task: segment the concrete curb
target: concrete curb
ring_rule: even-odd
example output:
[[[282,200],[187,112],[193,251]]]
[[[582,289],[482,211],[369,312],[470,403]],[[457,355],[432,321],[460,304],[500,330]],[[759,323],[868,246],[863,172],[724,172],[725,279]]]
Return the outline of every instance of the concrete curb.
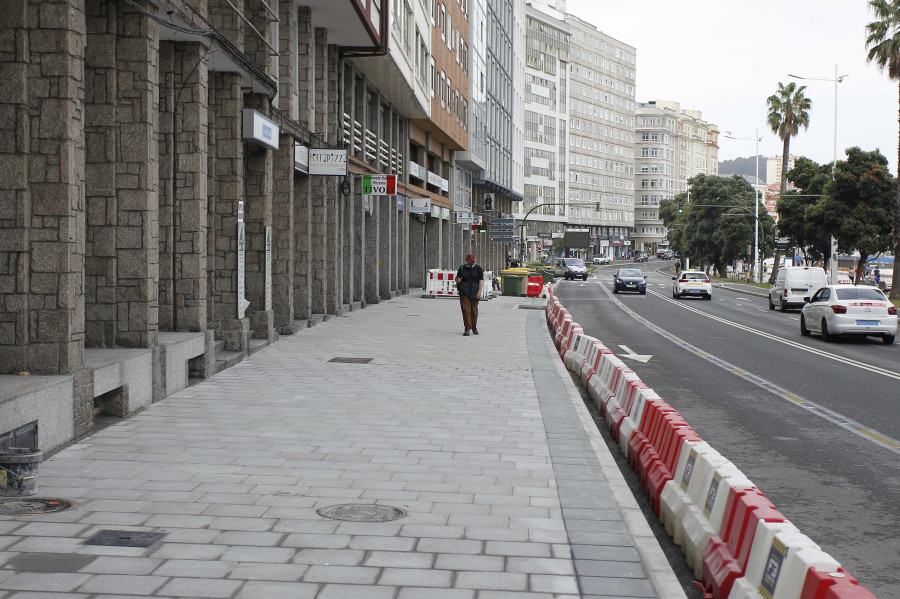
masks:
[[[647,521],[595,424],[561,359],[556,359],[554,363],[572,404],[586,434],[622,516],[635,545],[649,579],[660,599],[687,599],[682,588]],[[552,354],[559,356],[545,323],[542,328],[545,342]]]

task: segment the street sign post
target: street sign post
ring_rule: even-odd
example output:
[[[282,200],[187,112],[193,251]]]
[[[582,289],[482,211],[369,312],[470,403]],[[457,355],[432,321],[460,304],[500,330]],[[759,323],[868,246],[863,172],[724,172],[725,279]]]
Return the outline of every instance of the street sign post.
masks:
[[[493,218],[488,222],[489,241],[493,242],[508,243],[515,242],[515,218]]]
[[[387,195],[391,196],[396,195],[396,175],[362,175],[362,195]]]

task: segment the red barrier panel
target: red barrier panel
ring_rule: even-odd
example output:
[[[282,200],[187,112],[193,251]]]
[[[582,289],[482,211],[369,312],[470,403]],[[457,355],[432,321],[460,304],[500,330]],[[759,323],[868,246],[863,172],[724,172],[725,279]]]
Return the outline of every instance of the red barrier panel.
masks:
[[[650,442],[650,437],[657,429],[659,420],[664,413],[676,411],[670,405],[663,400],[654,398],[647,401],[642,414],[641,421],[639,429],[634,432],[629,440],[627,457],[630,465],[633,469],[637,470],[637,463],[641,454]]]
[[[756,487],[739,491],[730,488],[725,515],[719,535],[711,537],[703,557],[703,580],[707,589],[718,599],[727,598],[735,581],[743,576],[746,569],[747,561],[759,521],[776,522],[784,522],[785,518],[763,494]]]
[[[649,389],[647,385],[638,379],[627,381],[625,386],[624,397],[619,399],[619,405],[612,412],[609,417],[609,426],[612,438],[618,443],[619,441],[619,430],[621,422],[630,414],[635,404],[635,398],[639,389]]]
[[[685,421],[685,426],[674,429],[665,454],[661,456],[661,461],[653,466],[647,471],[645,488],[649,496],[651,505],[658,516],[661,512],[660,497],[666,483],[673,478],[676,468],[678,456],[685,441],[701,441],[700,436],[688,426]]]
[[[858,581],[842,568],[838,568],[838,572],[819,572],[813,567],[809,567],[799,599],[877,599],[874,595],[864,587],[859,586]]]
[[[575,324],[570,314],[566,314],[561,322],[559,328],[556,330],[554,342],[555,346],[558,351],[564,339],[568,334],[568,333]]]

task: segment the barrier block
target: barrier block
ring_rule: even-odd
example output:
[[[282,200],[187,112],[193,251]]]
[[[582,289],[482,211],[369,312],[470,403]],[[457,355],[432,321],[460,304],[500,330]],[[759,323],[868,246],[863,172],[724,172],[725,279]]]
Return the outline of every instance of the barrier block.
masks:
[[[619,425],[619,445],[624,456],[628,457],[628,445],[632,434],[638,427],[641,420],[646,402],[652,399],[662,401],[658,394],[651,389],[639,389],[633,402],[630,415],[624,419]]]
[[[672,479],[678,454],[683,443],[689,441],[700,441],[700,436],[681,419],[685,426],[677,426],[668,433],[661,460],[647,471],[645,487],[649,495],[651,504],[656,514],[660,515],[660,497],[665,484]]]
[[[672,503],[674,521],[665,523],[668,532],[671,523],[671,534],[676,545],[682,546],[684,542],[683,527],[683,520],[690,506],[704,505],[707,498],[705,483],[710,479],[712,474],[716,469],[730,464],[730,462],[715,450],[703,452],[689,452],[688,461],[683,474],[674,476],[672,482],[677,484],[678,493]],[[683,504],[678,504],[678,500],[685,500]],[[691,460],[693,464],[691,469]]]
[[[617,405],[612,411],[611,409],[608,423],[613,440],[618,443],[620,438],[619,432],[621,424],[625,418],[629,416],[636,400],[639,396],[639,391],[643,389],[648,389],[647,385],[637,378],[624,380],[624,389],[621,394],[621,396],[617,395]]]
[[[559,350],[564,337],[568,334],[568,330],[575,324],[570,314],[566,312],[559,324],[559,326],[556,330],[554,337],[554,342],[555,346],[559,352]]]
[[[617,367],[625,367],[625,364],[617,357],[610,353],[603,353],[600,357],[600,366],[596,375],[590,378],[588,382],[588,393],[602,414],[603,406],[603,402],[606,398],[602,396],[604,391],[608,391],[608,382],[611,377],[612,370]]]
[[[561,357],[565,355],[565,354],[571,346],[576,335],[584,333],[582,327],[576,323],[572,323],[567,333],[562,338],[558,349]]]
[[[579,374],[582,365],[585,361],[586,355],[592,346],[592,343],[598,341],[596,338],[581,333],[575,336],[573,345],[563,354],[563,360],[568,369]]]
[[[665,412],[675,412],[674,408],[661,399],[651,399],[646,402],[642,412],[639,426],[630,437],[628,444],[627,458],[631,467],[636,470],[636,464],[642,452],[649,442],[648,436],[655,430],[658,425],[658,420]]]
[[[581,381],[584,386],[587,387],[592,376],[596,374],[602,355],[607,354],[611,355],[613,353],[599,340],[593,343],[593,344],[586,360],[581,369]]]
[[[859,585],[858,581],[845,570],[840,568],[833,572],[819,571],[811,565],[807,572],[806,577],[799,599],[876,599],[872,593]]]
[[[719,535],[711,537],[703,556],[703,582],[716,598],[729,597],[735,581],[744,576],[758,524],[763,521],[774,524],[784,524],[791,526],[769,500],[758,489],[754,487],[743,491],[730,490],[721,529]]]
[[[693,569],[696,579],[703,579],[703,555],[711,538],[720,532],[729,496],[732,492],[737,493],[754,487],[753,483],[735,466],[729,462],[708,472],[704,478],[700,488],[700,496],[702,500],[688,506],[681,521],[681,533],[682,549],[689,567]]]
[[[682,444],[673,474],[673,479],[666,483],[660,496],[660,520],[669,536],[674,538],[676,522],[683,514],[683,510],[692,502],[687,490],[696,473],[697,457],[715,451],[709,444],[703,441],[690,441]]]
[[[752,549],[748,559],[745,576],[736,580],[729,595],[729,599],[798,599],[810,567],[821,572],[837,572],[839,563],[788,522],[777,523],[759,520]]]

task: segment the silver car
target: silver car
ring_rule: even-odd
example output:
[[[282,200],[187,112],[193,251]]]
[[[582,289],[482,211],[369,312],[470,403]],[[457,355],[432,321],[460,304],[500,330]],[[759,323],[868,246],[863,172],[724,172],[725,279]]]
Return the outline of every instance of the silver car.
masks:
[[[818,332],[826,342],[839,335],[879,336],[886,345],[894,343],[898,325],[897,310],[880,289],[875,287],[847,285],[828,285],[821,288],[811,297],[804,298],[808,303],[802,308],[800,322],[800,331],[802,335],[809,336],[811,332]]]

